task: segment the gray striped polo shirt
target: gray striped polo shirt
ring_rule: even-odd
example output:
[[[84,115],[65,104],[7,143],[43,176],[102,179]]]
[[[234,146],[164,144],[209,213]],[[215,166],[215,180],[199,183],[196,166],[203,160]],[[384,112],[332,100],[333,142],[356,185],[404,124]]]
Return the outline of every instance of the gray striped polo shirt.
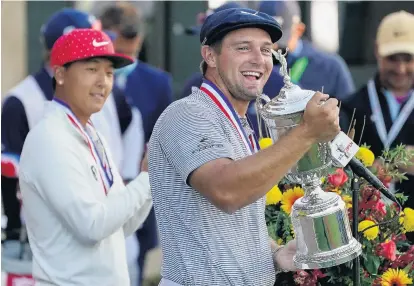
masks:
[[[193,88],[193,94],[171,104],[160,117],[155,126],[149,144],[149,175],[163,256],[162,261],[162,277],[182,285],[235,285],[272,286],[275,281],[275,273],[264,215],[265,205],[265,197],[231,214],[227,214],[216,207],[202,195],[187,184],[188,177],[195,169],[212,160],[224,157],[237,160],[247,156],[248,152],[235,128],[210,98],[199,89]]]

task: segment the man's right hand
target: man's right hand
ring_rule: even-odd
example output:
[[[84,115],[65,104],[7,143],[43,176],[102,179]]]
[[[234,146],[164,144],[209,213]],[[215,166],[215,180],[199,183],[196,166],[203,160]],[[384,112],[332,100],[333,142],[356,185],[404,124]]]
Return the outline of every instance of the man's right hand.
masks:
[[[339,119],[339,115],[338,100],[333,98],[329,98],[329,95],[316,92],[315,94],[308,103],[305,110],[302,124],[305,128],[307,134],[311,140],[315,140],[317,142],[327,142],[333,140],[340,131]]]

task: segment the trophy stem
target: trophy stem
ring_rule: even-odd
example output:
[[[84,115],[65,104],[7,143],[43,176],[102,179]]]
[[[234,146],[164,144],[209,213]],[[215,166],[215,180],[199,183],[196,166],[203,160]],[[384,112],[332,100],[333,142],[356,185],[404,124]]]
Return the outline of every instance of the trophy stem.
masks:
[[[321,198],[323,196],[322,193],[324,193],[324,192],[320,186],[322,182],[320,179],[316,179],[309,182],[302,184],[302,188],[304,189],[304,197],[302,198],[302,202],[305,203],[314,204],[318,204],[322,203]]]

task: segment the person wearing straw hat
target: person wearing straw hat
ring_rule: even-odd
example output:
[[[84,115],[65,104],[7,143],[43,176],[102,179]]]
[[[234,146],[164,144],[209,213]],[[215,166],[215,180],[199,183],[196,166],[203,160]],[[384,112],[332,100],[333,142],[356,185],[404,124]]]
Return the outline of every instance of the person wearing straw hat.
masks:
[[[143,172],[126,186],[114,164],[106,142],[93,126],[90,117],[101,110],[112,88],[114,69],[123,67],[134,62],[131,58],[115,53],[111,40],[104,32],[91,29],[75,29],[57,40],[52,48],[50,65],[54,73],[53,84],[55,88],[55,98],[48,104],[46,114],[29,133],[24,144],[20,160],[20,174],[19,179],[29,240],[33,254],[33,276],[37,285],[129,285],[129,281],[125,247],[125,237],[133,233],[145,219],[153,204],[149,188],[146,159],[143,163]]]
[[[407,150],[414,150],[414,138],[413,134],[414,122],[414,14],[407,11],[401,10],[386,15],[380,22],[376,32],[375,51],[377,62],[377,70],[368,81],[356,92],[350,95],[349,99],[342,102],[342,109],[347,119],[343,123],[343,130],[348,130],[349,126],[355,126],[355,138],[361,142],[368,145],[376,158],[382,155],[383,151],[387,148],[393,149],[402,144],[406,146]],[[388,180],[384,178],[390,190],[401,192],[409,198],[403,205],[414,209],[414,198],[413,194],[414,184],[414,164],[406,166],[400,166],[399,171],[404,173],[408,180]],[[381,174],[384,163],[381,159],[377,159],[374,164]],[[414,243],[414,232],[406,232],[407,241]],[[410,163],[414,163],[413,158]]]
[[[295,239],[282,248],[269,238],[264,215],[266,194],[310,148],[314,144],[331,140],[340,132],[338,101],[318,91],[309,102],[304,113],[304,120],[273,145],[260,151],[257,140],[245,115],[250,102],[260,95],[273,67],[272,58],[272,45],[283,36],[279,25],[270,15],[246,8],[236,8],[220,11],[208,16],[202,27],[200,35],[202,62],[201,66],[204,80],[200,88],[194,88],[192,94],[171,104],[163,113],[157,122],[149,143],[149,175],[163,256],[161,286],[194,285],[274,285],[276,271],[294,271],[293,258],[297,248]]]
[[[258,2],[258,10],[275,18],[281,26],[283,33],[282,38],[276,43],[277,49],[287,50],[287,63],[290,73],[291,81],[304,89],[315,90],[322,90],[331,96],[344,101],[349,95],[355,91],[355,86],[349,69],[343,58],[335,53],[327,52],[318,48],[304,36],[306,26],[302,21],[303,19],[299,1],[289,1],[262,1]],[[275,68],[279,69],[281,65],[277,64]]]

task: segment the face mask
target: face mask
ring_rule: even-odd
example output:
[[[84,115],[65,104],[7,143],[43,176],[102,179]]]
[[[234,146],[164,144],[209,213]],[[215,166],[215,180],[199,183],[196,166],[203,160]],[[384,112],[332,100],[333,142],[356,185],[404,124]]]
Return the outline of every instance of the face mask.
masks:
[[[136,62],[132,64],[124,67],[122,68],[116,69],[114,73],[115,73],[115,76],[119,76],[121,75],[126,76],[135,68],[136,64]]]

